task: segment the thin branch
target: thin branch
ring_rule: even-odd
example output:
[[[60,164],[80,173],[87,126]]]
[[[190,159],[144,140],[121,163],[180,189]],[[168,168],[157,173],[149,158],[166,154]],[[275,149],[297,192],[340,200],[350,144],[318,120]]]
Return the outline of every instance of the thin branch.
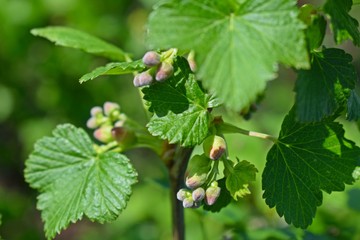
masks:
[[[277,138],[273,136],[263,133],[252,131],[246,130],[232,125],[227,123],[223,123],[218,125],[218,128],[222,133],[226,134],[227,133],[239,133],[245,135],[259,138],[264,139],[271,140],[269,141],[276,142],[277,140]]]
[[[182,207],[182,202],[178,200],[176,195],[178,190],[183,186],[184,182],[184,177],[187,165],[192,152],[194,148],[183,148],[179,146],[175,145],[175,153],[173,159],[169,161],[167,166],[169,171],[170,185],[170,194],[172,209],[173,240],[184,240],[185,238],[184,210],[183,205]]]

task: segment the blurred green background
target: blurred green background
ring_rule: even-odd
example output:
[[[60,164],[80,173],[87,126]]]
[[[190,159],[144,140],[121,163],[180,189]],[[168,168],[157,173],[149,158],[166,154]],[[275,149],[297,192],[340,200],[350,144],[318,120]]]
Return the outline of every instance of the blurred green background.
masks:
[[[84,127],[92,106],[101,105],[106,101],[118,102],[129,116],[145,124],[145,117],[137,90],[133,88],[131,76],[108,76],[80,85],[77,80],[84,74],[96,67],[107,63],[106,59],[90,56],[80,51],[58,47],[43,39],[34,37],[29,33],[32,28],[54,25],[63,25],[82,30],[104,39],[134,54],[134,58],[140,58],[145,50],[144,41],[146,18],[156,0],[129,1],[105,0],[100,1],[82,0],[0,0],[0,211],[1,217],[0,236],[5,239],[45,239],[40,214],[36,209],[36,192],[29,188],[23,177],[24,161],[32,150],[34,142],[42,136],[49,135],[54,127],[58,124],[69,122],[80,127]],[[200,210],[186,210],[187,239],[360,239],[360,183],[347,187],[344,193],[324,194],[324,204],[318,210],[313,225],[305,231],[288,226],[276,213],[274,209],[269,209],[261,197],[260,173],[257,181],[251,188],[253,194],[229,206],[221,212],[216,214],[207,213]],[[126,153],[132,160],[140,175],[139,183],[134,187],[134,193],[127,208],[114,223],[102,225],[84,220],[71,226],[55,239],[171,239],[170,203],[166,186],[167,178],[165,170],[156,156],[148,151],[137,150]],[[234,114],[224,112],[225,118],[247,129],[278,135],[282,119],[293,103],[294,95],[292,91],[296,75],[291,69],[280,68],[278,79],[270,82],[264,100],[249,122]],[[243,136],[229,135],[230,155],[253,162],[261,172],[264,167],[266,154],[270,146],[267,142]],[[354,56],[354,64],[360,74],[360,50],[348,42],[341,46]],[[360,143],[360,134],[355,124],[344,121],[348,138]],[[353,8],[351,14],[360,21],[360,4]],[[334,46],[331,35],[324,40],[327,47]]]

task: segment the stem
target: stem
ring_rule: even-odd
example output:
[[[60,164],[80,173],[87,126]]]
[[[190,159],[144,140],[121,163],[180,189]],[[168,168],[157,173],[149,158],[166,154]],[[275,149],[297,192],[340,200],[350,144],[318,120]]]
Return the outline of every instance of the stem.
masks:
[[[175,145],[176,150],[173,160],[169,161],[167,165],[169,173],[170,183],[170,194],[172,210],[172,216],[173,236],[173,240],[184,240],[185,238],[184,210],[183,205],[182,207],[182,202],[178,200],[176,195],[178,190],[183,186],[184,181],[184,177],[187,165],[192,152],[194,148],[183,148],[179,146]]]
[[[277,140],[277,138],[273,136],[266,134],[258,132],[246,130],[232,125],[227,123],[223,123],[218,126],[218,129],[223,133],[239,133],[245,135],[259,138],[264,139],[271,140],[269,141],[276,142]]]

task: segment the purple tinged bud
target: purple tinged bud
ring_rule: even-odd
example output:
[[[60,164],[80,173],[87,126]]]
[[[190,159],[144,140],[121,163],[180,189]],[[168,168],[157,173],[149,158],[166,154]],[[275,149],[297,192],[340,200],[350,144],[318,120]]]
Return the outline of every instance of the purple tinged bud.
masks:
[[[89,129],[94,129],[98,127],[97,121],[95,117],[90,117],[87,122],[86,124]]]
[[[101,142],[107,143],[113,140],[112,133],[111,135],[112,126],[103,126],[95,130],[93,134],[95,138]]]
[[[136,142],[136,137],[135,133],[131,130],[127,129],[124,127],[115,127],[111,129],[111,134],[113,138],[114,139],[118,142],[119,146],[123,148],[126,148],[135,144]]]
[[[217,186],[217,182],[213,182],[210,187],[206,189],[205,196],[205,203],[208,205],[213,205],[215,203],[219,196],[221,191],[221,188]]]
[[[143,62],[146,66],[151,67],[155,66],[159,64],[160,64],[161,58],[161,57],[157,52],[153,51],[149,51],[147,52],[146,52],[142,59]]]
[[[104,103],[103,110],[104,108],[104,113],[106,116],[110,116],[115,110],[120,110],[120,108],[119,104],[112,102],[107,101],[107,102]]]
[[[203,145],[204,154],[213,160],[218,160],[226,150],[226,143],[224,139],[224,138],[221,137],[216,135],[213,135],[208,137],[204,140]]]
[[[170,77],[173,73],[174,72],[174,68],[173,68],[172,64],[166,62],[162,62],[160,67],[157,72],[156,75],[155,79],[160,82],[164,81]]]
[[[193,189],[197,188],[204,184],[206,182],[207,178],[207,174],[205,173],[200,175],[196,174],[190,177],[186,177],[186,179],[185,183],[188,188]]]
[[[192,208],[194,205],[194,200],[190,197],[186,198],[183,200],[183,207],[186,208]]]
[[[146,71],[139,74],[134,77],[133,83],[135,87],[140,87],[145,86],[151,84],[153,80],[153,76],[147,71]]]
[[[180,189],[177,193],[177,199],[181,201],[182,201],[190,196],[190,192],[188,190],[184,189]]]
[[[92,116],[96,116],[102,114],[103,111],[101,107],[97,106],[93,107],[92,107],[90,111],[91,115]]]
[[[192,197],[195,202],[199,202],[203,200],[205,196],[205,190],[202,188],[200,187],[196,189],[192,192]]]

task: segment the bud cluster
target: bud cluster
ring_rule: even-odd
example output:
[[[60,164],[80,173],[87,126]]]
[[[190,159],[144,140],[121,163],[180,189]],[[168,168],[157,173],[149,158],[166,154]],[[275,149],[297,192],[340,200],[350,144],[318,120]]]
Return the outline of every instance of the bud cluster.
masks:
[[[162,82],[169,78],[174,72],[173,61],[176,52],[174,48],[160,54],[154,51],[150,51],[146,52],[142,59],[143,63],[145,64],[148,69],[136,75],[133,80],[134,87],[142,87],[150,84],[154,82],[154,79],[159,82]]]
[[[207,205],[213,205],[219,197],[221,190],[216,181],[214,181],[205,189],[202,187],[198,187],[194,189],[187,189],[183,188],[178,191],[177,194],[177,199],[181,201],[182,201],[184,209],[185,208],[197,208],[201,206],[204,202]]]
[[[115,140],[119,142],[120,141],[124,141],[125,138],[128,139],[130,138],[125,136],[130,134],[123,129],[124,124],[126,120],[126,115],[120,112],[120,107],[117,103],[109,102],[105,102],[103,107],[97,106],[93,107],[90,111],[91,116],[87,122],[87,127],[94,130],[93,136],[99,141],[104,143],[108,143]]]

